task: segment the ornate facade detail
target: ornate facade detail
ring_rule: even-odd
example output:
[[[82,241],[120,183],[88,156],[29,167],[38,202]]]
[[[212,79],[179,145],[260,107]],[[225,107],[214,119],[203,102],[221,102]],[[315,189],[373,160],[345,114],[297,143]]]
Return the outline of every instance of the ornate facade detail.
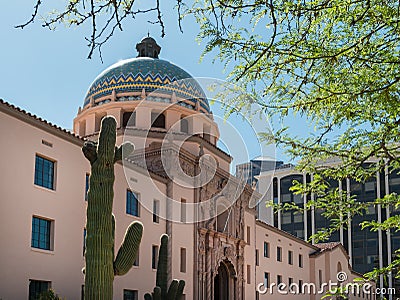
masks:
[[[195,169],[194,165],[185,160],[181,158],[180,157],[179,162],[180,166],[183,172],[187,175],[191,177],[194,177],[195,175]]]
[[[230,180],[230,175],[219,170],[215,171],[207,162],[201,168],[200,183],[205,182],[198,188],[199,204],[198,214],[201,220],[206,220],[197,223],[197,243],[196,248],[198,252],[197,261],[195,265],[195,271],[198,275],[197,279],[198,299],[203,300],[214,299],[215,288],[214,283],[221,266],[229,267],[230,285],[229,289],[233,299],[243,299],[245,283],[244,278],[244,248],[247,244],[244,240],[244,215],[250,196],[245,190],[238,191],[239,182]],[[196,177],[196,167],[200,167],[198,158],[183,154],[172,145],[166,149],[151,147],[143,154],[148,169],[161,175],[173,174],[178,179],[180,175],[188,177]],[[223,207],[229,210],[219,219],[215,213]],[[178,163],[182,169],[176,172]],[[223,222],[226,226],[220,226],[219,222]],[[167,161],[163,166],[162,159]]]

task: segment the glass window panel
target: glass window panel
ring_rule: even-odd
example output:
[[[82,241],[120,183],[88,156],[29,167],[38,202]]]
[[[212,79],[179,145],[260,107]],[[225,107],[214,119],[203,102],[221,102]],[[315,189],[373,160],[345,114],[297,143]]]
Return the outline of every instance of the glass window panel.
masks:
[[[50,189],[54,189],[54,162],[44,158],[37,155],[36,154],[35,163],[35,169],[34,184],[37,185]]]
[[[39,217],[33,217],[32,222],[32,232],[31,245],[32,247],[41,249],[50,250],[50,237],[51,221],[38,218]]]
[[[294,194],[293,197],[293,201],[297,204],[303,203],[303,195],[299,194]]]
[[[289,213],[285,212],[287,213],[282,213],[282,217],[281,220],[282,224],[288,224],[292,223],[291,218],[291,213]]]
[[[129,190],[127,190],[126,209],[126,213],[135,216],[139,217],[139,210],[138,195],[135,193]]]
[[[365,185],[365,191],[375,191],[375,182],[366,182]]]
[[[125,290],[124,288],[123,295],[123,300],[138,300],[138,291],[136,290]]]
[[[294,222],[303,222],[304,218],[304,215],[300,213],[295,213],[294,216]]]
[[[281,202],[291,202],[291,194],[282,194],[281,197]]]

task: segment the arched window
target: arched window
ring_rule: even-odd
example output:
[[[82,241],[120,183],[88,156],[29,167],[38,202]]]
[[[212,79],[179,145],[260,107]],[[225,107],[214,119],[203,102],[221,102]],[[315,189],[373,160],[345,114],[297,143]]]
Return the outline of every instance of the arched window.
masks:
[[[340,262],[338,262],[337,265],[337,273],[341,272],[342,271],[342,267]]]
[[[188,120],[183,117],[184,118],[181,118],[180,122],[181,132],[185,133],[189,133],[189,124]]]
[[[165,115],[163,113],[159,113],[153,112],[151,114],[151,119],[152,123],[151,127],[158,128],[164,128],[164,130],[166,126],[165,123]]]
[[[84,120],[80,122],[79,125],[79,134],[81,137],[85,136],[86,132],[86,121]]]
[[[211,127],[206,125],[203,125],[203,138],[208,141],[211,142],[211,137],[210,130],[211,132]]]
[[[102,115],[100,116],[96,115],[95,122],[95,130],[96,132],[100,131],[101,125],[101,123],[102,119],[107,115]]]
[[[136,113],[135,111],[133,112],[124,112],[123,115],[123,127],[131,127],[136,126]]]
[[[230,231],[229,225],[230,213],[230,205],[227,199],[223,196],[217,199],[216,207],[217,213],[216,231],[221,232],[229,233]]]

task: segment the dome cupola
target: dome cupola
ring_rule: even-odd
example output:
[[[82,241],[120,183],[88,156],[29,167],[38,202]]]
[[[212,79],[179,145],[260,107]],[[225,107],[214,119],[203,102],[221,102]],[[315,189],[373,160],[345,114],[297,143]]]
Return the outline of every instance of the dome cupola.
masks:
[[[219,135],[217,125],[214,121],[207,97],[199,82],[183,69],[168,61],[158,58],[161,48],[152,37],[148,36],[136,44],[137,57],[122,60],[107,68],[97,76],[90,86],[86,94],[83,105],[78,111],[78,115],[74,120],[74,131],[81,136],[89,136],[96,135],[100,129],[101,119],[106,115],[113,115],[117,121],[117,128],[122,129],[121,132],[125,132],[125,128],[135,128],[135,130],[155,130],[164,132],[170,129],[186,134],[202,135],[208,141],[215,144]]]
[[[158,58],[161,48],[152,37],[149,36],[149,33],[148,36],[142,39],[140,43],[136,44],[136,49],[138,53],[137,57],[143,57]]]
[[[93,82],[87,91],[82,110],[115,101],[134,101],[143,100],[143,94],[148,95],[155,91],[164,94],[165,98],[155,97],[147,97],[147,101],[153,101],[171,103],[172,95],[177,98],[177,104],[193,110],[198,111],[207,115],[211,113],[207,98],[199,83],[188,73],[183,69],[168,61],[158,58],[161,48],[152,37],[148,36],[141,40],[136,46],[138,53],[138,57],[122,60],[112,65],[102,72]]]

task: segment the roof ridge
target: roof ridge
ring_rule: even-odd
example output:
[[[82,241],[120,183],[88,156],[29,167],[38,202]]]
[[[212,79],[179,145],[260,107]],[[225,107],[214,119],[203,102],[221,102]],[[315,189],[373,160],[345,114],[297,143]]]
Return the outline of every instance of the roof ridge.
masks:
[[[37,115],[32,113],[6,101],[4,99],[0,98],[0,104],[9,108],[18,113],[20,113],[31,118],[32,119],[41,122],[41,123],[53,128],[59,130],[59,131],[69,135],[82,141],[86,140],[83,138],[71,131],[61,127],[61,126],[54,124],[48,121],[41,117],[37,116]]]

